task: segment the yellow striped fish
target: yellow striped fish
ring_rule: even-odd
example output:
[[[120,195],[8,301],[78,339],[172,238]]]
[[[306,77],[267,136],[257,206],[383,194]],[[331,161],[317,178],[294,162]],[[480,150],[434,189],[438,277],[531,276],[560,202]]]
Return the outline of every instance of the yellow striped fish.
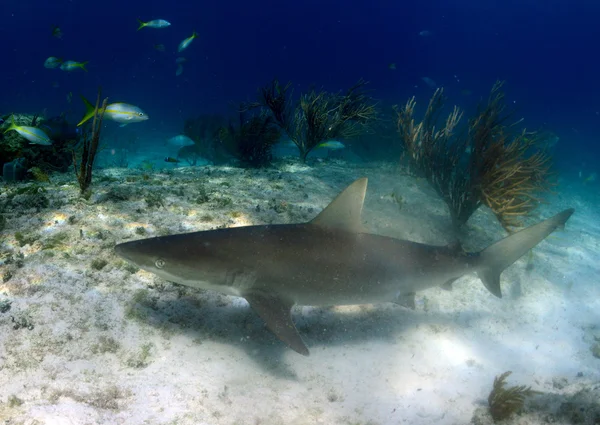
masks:
[[[183,50],[187,49],[194,39],[198,37],[197,33],[194,30],[192,35],[181,42],[178,47],[178,52],[182,52]]]
[[[11,116],[11,122],[10,126],[6,129],[4,133],[11,131],[15,131],[30,142],[31,144],[35,144],[48,146],[52,145],[52,141],[44,131],[38,128],[29,126],[22,126],[16,125],[14,120],[14,116]]]
[[[128,124],[144,121],[149,119],[148,115],[143,111],[139,107],[125,103],[111,103],[106,106],[106,110],[104,112],[104,118],[120,123],[122,127]],[[86,112],[84,116],[77,126],[80,126],[92,118],[93,118],[95,111],[95,106],[84,97],[81,95],[86,107]]]

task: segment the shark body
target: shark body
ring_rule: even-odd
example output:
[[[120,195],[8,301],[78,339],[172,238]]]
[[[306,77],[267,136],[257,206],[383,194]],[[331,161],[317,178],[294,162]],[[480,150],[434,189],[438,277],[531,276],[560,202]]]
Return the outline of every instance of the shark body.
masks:
[[[468,273],[477,272],[486,287],[496,296],[501,297],[500,273],[568,220],[574,210],[570,209],[512,235],[477,253],[467,253],[458,247],[434,246],[367,233],[362,227],[360,218],[367,186],[367,178],[356,180],[310,223],[279,225],[262,225],[198,232],[145,239],[116,245],[116,253],[132,263],[167,280],[192,287],[213,290],[229,295],[244,297],[272,331],[291,348],[300,354],[308,355],[309,351],[296,329],[291,317],[291,308],[295,305],[323,306],[394,302],[413,308],[415,292],[437,286],[449,285],[456,279]]]

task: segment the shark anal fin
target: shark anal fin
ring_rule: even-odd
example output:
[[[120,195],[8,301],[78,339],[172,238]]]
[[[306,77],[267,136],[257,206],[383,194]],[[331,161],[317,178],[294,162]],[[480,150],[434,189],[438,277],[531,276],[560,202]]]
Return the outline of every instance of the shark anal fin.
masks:
[[[291,318],[291,308],[293,304],[275,295],[270,295],[257,292],[250,292],[243,295],[254,311],[265,321],[268,328],[282,341],[295,351],[302,355],[309,356],[309,351],[299,334]]]
[[[396,299],[394,303],[407,308],[414,310],[416,306],[415,301],[415,294],[413,291],[412,293],[400,294],[396,297]]]

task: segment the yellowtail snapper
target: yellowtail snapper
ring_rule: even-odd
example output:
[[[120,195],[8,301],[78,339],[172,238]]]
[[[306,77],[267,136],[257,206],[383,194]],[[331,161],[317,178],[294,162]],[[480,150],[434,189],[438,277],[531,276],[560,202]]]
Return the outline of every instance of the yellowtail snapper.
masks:
[[[321,143],[315,147],[320,148],[322,148],[332,150],[336,150],[343,149],[346,147],[342,142],[334,140],[330,140],[322,143]]]
[[[164,161],[170,163],[178,163],[181,161],[177,159],[172,157],[165,157]]]
[[[149,119],[147,114],[137,106],[118,102],[120,103],[112,103],[106,106],[104,113],[104,119],[108,119],[120,123],[122,127],[131,123],[141,122]],[[93,117],[95,113],[95,106],[84,97],[82,95],[81,97],[86,107],[86,112],[84,116],[77,126],[80,126]]]
[[[62,39],[63,35],[62,31],[60,27],[56,25],[53,25],[52,28],[52,34],[55,38],[60,39]]]
[[[85,67],[88,62],[89,61],[81,62],[73,61],[69,60],[64,62],[59,66],[61,70],[69,72],[81,69],[87,72],[87,70]]]
[[[49,57],[45,60],[44,65],[44,67],[50,69],[54,69],[59,67],[62,63],[62,59],[55,57]]]
[[[52,145],[52,142],[47,134],[42,130],[38,128],[29,126],[22,126],[16,125],[14,120],[14,116],[11,116],[11,122],[10,126],[6,129],[4,133],[11,131],[15,131],[20,135],[27,140],[32,144],[36,144],[41,145],[48,146]]]
[[[161,19],[152,20],[147,22],[144,22],[139,19],[138,18],[139,28],[138,26],[138,31],[145,27],[157,29],[165,28],[170,26],[171,25],[168,21]]]
[[[182,52],[183,50],[187,49],[194,39],[198,37],[197,33],[194,30],[192,35],[181,42],[178,47],[178,52]]]

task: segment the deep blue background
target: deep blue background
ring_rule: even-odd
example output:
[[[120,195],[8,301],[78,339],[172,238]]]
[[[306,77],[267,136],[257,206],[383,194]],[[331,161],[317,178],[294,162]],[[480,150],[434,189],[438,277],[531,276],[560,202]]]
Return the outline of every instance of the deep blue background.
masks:
[[[136,126],[137,131],[181,132],[184,118],[202,112],[226,112],[230,103],[254,98],[257,88],[274,78],[293,81],[297,93],[313,85],[332,90],[345,89],[361,77],[371,82],[372,93],[386,105],[403,102],[414,94],[422,106],[433,92],[420,79],[427,76],[446,89],[451,101],[470,108],[486,95],[496,79],[506,80],[507,99],[526,120],[525,124],[532,129],[544,125],[561,136],[560,149],[566,154],[589,160],[599,155],[598,136],[600,129],[599,1],[587,0],[480,0],[446,1],[337,0],[175,1],[105,0],[98,2],[75,0],[3,0],[1,9],[2,83],[0,113],[46,111],[51,114],[71,109],[73,119],[84,112],[77,95],[81,93],[93,99],[99,84],[111,101],[125,101],[142,107],[152,119]],[[49,56],[89,62],[88,73],[44,69],[43,62]],[[200,35],[183,55],[188,59],[183,76],[175,77],[176,46],[194,30]],[[137,30],[136,17],[145,20],[161,18],[172,22],[171,28]],[[51,25],[59,25],[65,33],[62,40],[51,36]],[[161,54],[152,47],[162,42],[168,50]],[[66,94],[73,91],[73,104],[67,103]],[[425,29],[433,35],[424,37],[418,34]],[[396,71],[387,68],[391,62],[396,63]],[[460,93],[465,90],[473,92],[470,96]]]

